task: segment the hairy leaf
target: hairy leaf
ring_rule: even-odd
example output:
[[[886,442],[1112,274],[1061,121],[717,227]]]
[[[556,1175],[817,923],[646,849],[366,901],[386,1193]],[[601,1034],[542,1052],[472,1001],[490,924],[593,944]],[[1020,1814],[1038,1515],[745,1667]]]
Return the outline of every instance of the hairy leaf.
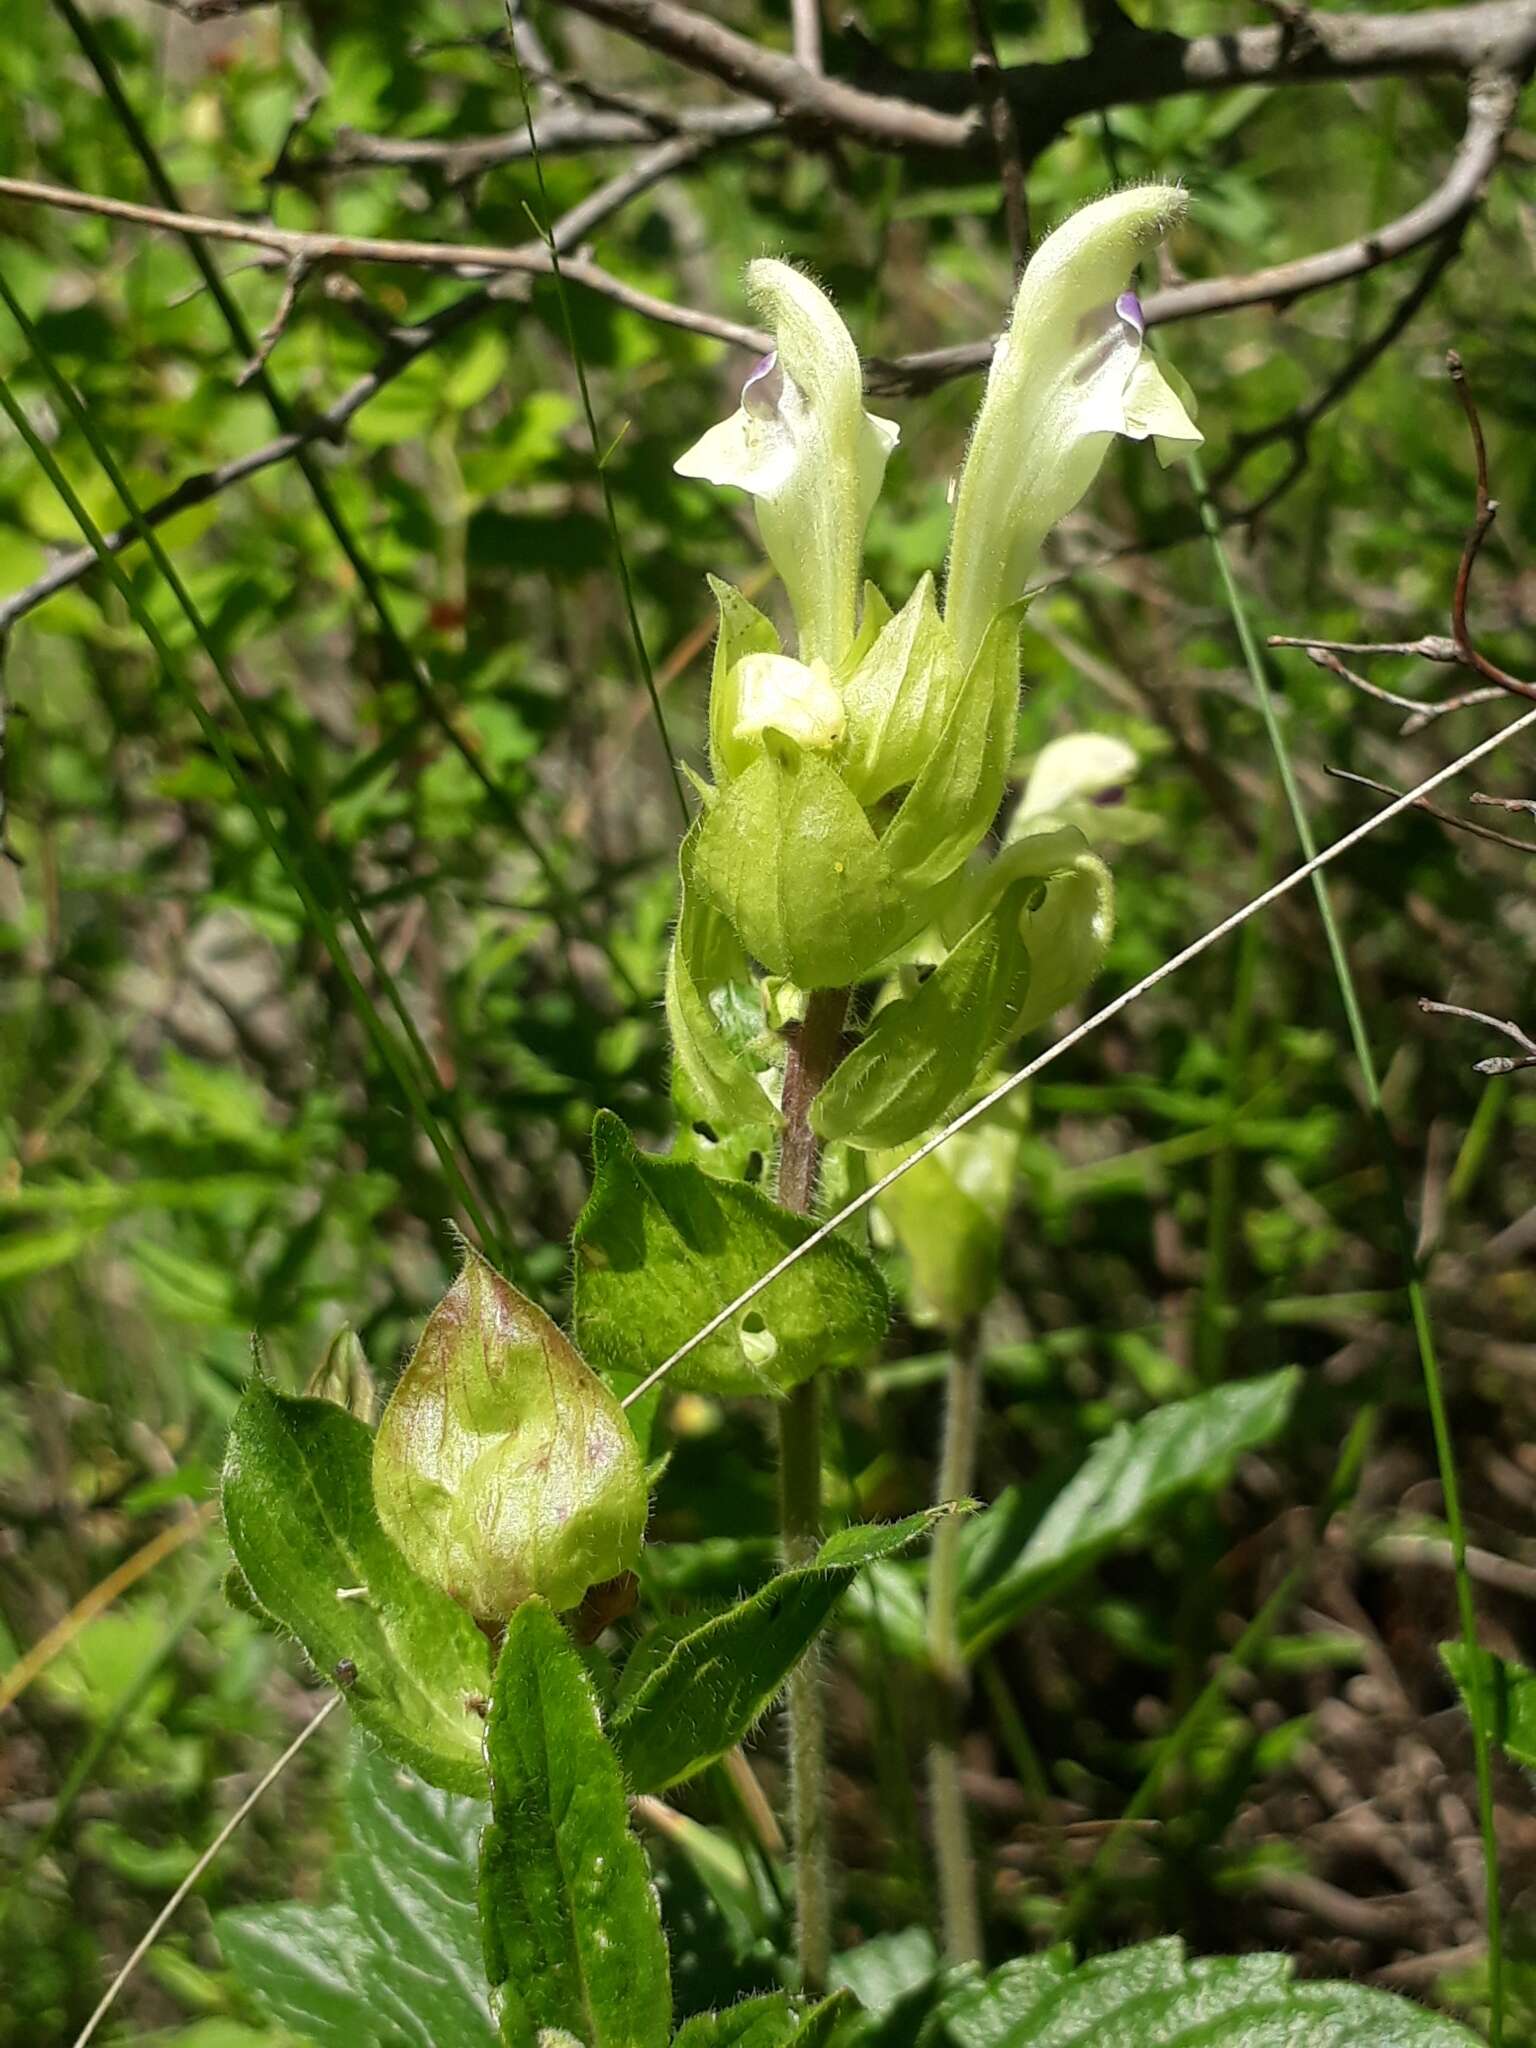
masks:
[[[535,1598],[512,1616],[497,1668],[487,1739],[492,1788],[492,1821],[483,1841],[480,1892],[487,1972],[495,1989],[503,2042],[510,2048],[534,2048],[542,2030],[564,2029],[587,2048],[664,2048],[670,2037],[671,2001],[667,1950],[656,1896],[641,1847],[629,1827],[624,1783],[614,1752],[603,1732],[592,1685],[579,1655],[550,1608]]]
[[[1383,1992],[1348,1983],[1294,1981],[1290,1957],[1270,1954],[1190,1959],[1178,1940],[1159,1940],[1076,1964],[1065,1947],[1005,1964],[982,1982],[960,1985],[942,1997],[922,2038],[937,2048],[1141,2048],[1347,2048],[1466,2048],[1477,2038],[1458,2024]]]
[[[950,638],[936,607],[932,574],[924,574],[901,611],[873,637],[867,653],[851,671],[841,690],[848,726],[839,762],[842,775],[863,805],[869,807],[899,787],[914,783],[938,745],[961,678]]]
[[[962,1639],[968,1655],[976,1655],[1040,1601],[1053,1595],[1129,1534],[1143,1517],[1162,1509],[1187,1490],[1221,1484],[1235,1457],[1275,1437],[1287,1420],[1300,1375],[1290,1368],[1266,1377],[1225,1386],[1158,1409],[1101,1441],[1025,1540],[1019,1528],[1021,1497],[1012,1491],[1000,1497],[974,1524],[960,1620]]]
[[[826,2048],[852,2005],[846,1993],[837,1993],[807,2011],[798,2008],[786,1994],[776,1993],[741,2002],[721,2012],[699,2015],[687,2022],[677,2033],[672,2048]]]
[[[1536,1672],[1517,1662],[1503,1660],[1490,1651],[1479,1652],[1482,1697],[1491,1713],[1491,1734],[1513,1761],[1528,1768],[1536,1768]],[[1465,1643],[1449,1642],[1441,1645],[1441,1656],[1461,1694],[1469,1714],[1475,1711],[1470,1660]]]
[[[225,1912],[214,1923],[220,1946],[243,1988],[265,2017],[321,2048],[361,2048],[376,2041],[400,2048],[493,2048],[496,2039],[482,1967],[475,1893],[476,1846],[488,1810],[483,1802],[437,1792],[375,1752],[359,1748],[350,1767],[344,1806],[349,1847],[334,1860],[326,1905],[290,1903]]]
[[[367,1427],[333,1402],[287,1398],[254,1380],[243,1396],[230,1431],[223,1482],[223,1514],[228,1538],[249,1591],[262,1610],[296,1638],[323,1677],[348,1672],[347,1699],[354,1716],[390,1755],[448,1791],[483,1792],[486,1779],[481,1753],[483,1725],[473,1707],[489,1690],[490,1658],[487,1643],[463,1608],[415,1574],[385,1534],[374,1506],[371,1471],[373,1439]]]
[[[935,1508],[892,1525],[859,1525],[829,1537],[812,1564],[781,1573],[748,1599],[684,1632],[673,1631],[669,1646],[622,1699],[609,1731],[633,1790],[653,1793],[690,1778],[743,1739],[766,1711],[860,1569],[914,1543],[948,1510]]]
[[[659,1160],[638,1152],[619,1118],[600,1111],[593,1129],[594,1190],[575,1228],[574,1321],[578,1345],[593,1365],[615,1377],[635,1378],[657,1367],[729,1301],[808,1235],[812,1226],[780,1209],[750,1186],[718,1180],[691,1163]],[[872,1355],[884,1333],[889,1311],[885,1285],[869,1258],[835,1238],[817,1247],[674,1370],[672,1384],[723,1394],[782,1394],[814,1372],[860,1366]]]

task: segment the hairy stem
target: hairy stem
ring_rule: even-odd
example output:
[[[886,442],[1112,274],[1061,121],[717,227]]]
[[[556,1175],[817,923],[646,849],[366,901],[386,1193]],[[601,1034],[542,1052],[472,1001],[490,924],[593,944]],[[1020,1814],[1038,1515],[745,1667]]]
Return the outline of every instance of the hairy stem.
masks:
[[[792,1674],[787,1693],[791,1796],[791,1832],[794,1845],[797,1947],[804,1989],[817,1992],[825,1987],[831,1951],[830,1887],[826,1805],[825,1724],[819,1656],[813,1647]],[[811,1212],[818,1184],[821,1148],[809,1121],[810,1106],[840,1059],[848,989],[813,991],[804,1018],[790,1045],[783,1094],[785,1124],[778,1169],[778,1198],[782,1206],[800,1215]],[[820,1384],[814,1376],[794,1389],[779,1409],[781,1537],[785,1564],[800,1565],[816,1554],[821,1532]]]
[[[941,1923],[946,1959],[954,1963],[982,1961],[982,1941],[975,1869],[959,1766],[961,1720],[969,1688],[969,1671],[960,1647],[959,1620],[961,1520],[951,1515],[939,1523],[933,1542],[928,1587],[927,1640],[934,1692],[934,1730],[928,1752],[930,1819],[939,1884]],[[978,1327],[973,1319],[956,1336],[946,1384],[944,1437],[935,1500],[939,1503],[965,1498],[973,1486],[981,1395],[981,1359]]]

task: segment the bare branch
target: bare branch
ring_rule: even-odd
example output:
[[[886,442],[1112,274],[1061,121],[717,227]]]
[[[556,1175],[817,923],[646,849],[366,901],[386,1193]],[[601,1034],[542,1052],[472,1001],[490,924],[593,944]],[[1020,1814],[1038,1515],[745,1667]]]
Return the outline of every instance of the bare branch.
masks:
[[[1224,460],[1210,482],[1213,495],[1219,495],[1257,452],[1278,442],[1289,443],[1291,454],[1285,470],[1241,515],[1250,521],[1261,517],[1300,479],[1309,459],[1311,436],[1318,423],[1337,405],[1402,334],[1432,294],[1442,275],[1458,254],[1469,216],[1463,216],[1438,241],[1427,264],[1378,329],[1351,352],[1345,362],[1310,401],[1264,427],[1234,436]]]
[[[1462,1006],[1443,1003],[1420,997],[1418,1006],[1423,1012],[1449,1015],[1480,1024],[1508,1037],[1521,1047],[1521,1057],[1494,1056],[1475,1062],[1472,1070],[1487,1077],[1495,1077],[1536,1066],[1536,1041],[1511,1020],[1505,1020]]]
[[[1188,282],[1146,296],[1142,309],[1149,327],[1260,304],[1288,304],[1301,296],[1348,280],[1405,255],[1452,230],[1477,205],[1517,111],[1521,83],[1515,76],[1501,74],[1475,81],[1469,92],[1467,127],[1443,182],[1426,199],[1388,225],[1335,248],[1243,276]],[[954,377],[987,368],[996,342],[992,339],[887,360],[873,359],[868,366],[868,389],[881,397],[930,390]]]
[[[1450,351],[1446,363],[1468,424],[1474,451],[1476,482],[1476,515],[1465,542],[1458,570],[1452,605],[1453,637],[1462,663],[1504,690],[1536,700],[1536,686],[1507,672],[1479,652],[1472,640],[1466,616],[1472,571],[1499,509],[1489,490],[1487,454],[1480,418],[1458,353]]]
[[[534,133],[541,158],[654,142],[676,136],[724,146],[778,131],[780,120],[770,107],[738,106],[664,109],[631,104],[626,107],[588,107],[561,105],[543,110],[535,120]],[[322,157],[305,157],[303,167],[307,175],[363,165],[442,169],[451,181],[458,182],[500,165],[529,158],[531,151],[527,132],[519,127],[502,135],[453,139],[374,136],[343,128],[334,150]]]
[[[309,266],[361,263],[401,265],[473,275],[549,275],[553,262],[549,248],[539,241],[504,249],[493,245],[455,244],[289,231],[260,222],[242,222],[151,206],[26,180],[0,178],[0,197],[119,220],[132,224],[253,246],[270,252],[289,265],[300,261]],[[564,275],[648,317],[762,353],[767,341],[760,331],[638,291],[584,258],[564,259]],[[628,198],[636,188],[632,174],[619,182]]]
[[[986,0],[968,0],[975,53],[972,66],[979,101],[984,109],[997,160],[1003,196],[1005,219],[1016,276],[1022,272],[1030,251],[1031,234],[1023,152],[1010,105],[1003,84]]]
[[[1402,730],[1405,735],[1419,731],[1442,716],[1496,700],[1505,693],[1497,686],[1487,686],[1464,692],[1447,700],[1426,702],[1382,688],[1347,666],[1330,645],[1299,640],[1284,636],[1270,636],[1270,646],[1301,647],[1315,664],[1376,700],[1408,713],[1409,717]],[[1417,651],[1410,645],[1389,651]]]
[[[281,0],[156,0],[156,4],[163,6],[192,23],[199,24],[221,20],[269,6],[279,5]]]
[[[1286,23],[1186,39],[1164,31],[1138,28],[1115,9],[1102,9],[1092,50],[1079,58],[1009,67],[1000,80],[1025,149],[1036,154],[1078,117],[1118,105],[1142,104],[1189,91],[1212,92],[1247,84],[1304,84],[1416,73],[1522,77],[1536,54],[1536,7],[1531,0],[1480,0],[1480,4],[1403,14],[1358,15],[1308,10],[1305,36]],[[563,0],[564,5],[699,73],[770,105],[789,124],[832,131],[876,148],[986,153],[989,139],[986,117],[974,104],[974,82],[962,72],[909,72],[887,62],[879,92],[818,77],[789,55],[768,49],[675,0]]]
[[[525,289],[521,278],[512,277],[468,293],[415,327],[392,327],[382,337],[385,349],[378,362],[325,410],[240,457],[186,479],[141,513],[151,529],[292,456],[318,440],[340,442],[351,419],[420,357],[501,301],[510,291]],[[581,257],[563,255],[565,276],[597,290],[599,277],[616,287],[613,294],[634,311],[684,326],[704,321],[696,330],[762,353],[768,338],[634,291]],[[665,171],[663,151],[685,145],[667,144],[590,195],[557,221],[552,237],[561,252]],[[15,622],[59,591],[81,580],[98,562],[94,549],[80,548],[60,556],[40,578],[0,602],[0,639]],[[132,526],[121,526],[105,536],[105,546],[116,555],[138,538]],[[548,250],[539,248],[546,269]],[[188,218],[173,212],[172,222]]]
[[[626,34],[691,69],[768,104],[791,126],[898,150],[964,151],[985,138],[985,130],[974,107],[962,114],[936,112],[919,102],[844,84],[673,0],[564,0],[572,10]],[[970,97],[969,80],[954,74],[966,87],[965,99]]]
[[[282,292],[274,316],[261,333],[257,350],[235,377],[236,388],[243,388],[260,375],[296,310],[303,285],[311,273],[312,266],[306,258],[295,258],[287,267]]]
[[[1536,841],[1525,840],[1495,830],[1441,809],[1421,798],[1415,806],[1447,826],[1492,843],[1524,853],[1536,853]],[[1325,772],[1335,779],[1360,785],[1396,799],[1401,793],[1387,784],[1365,775],[1326,764]]]
[[[1459,665],[1461,659],[1454,641],[1447,636],[1426,635],[1411,641],[1354,642],[1317,639],[1295,636],[1271,635],[1267,644],[1276,647],[1326,651],[1338,654],[1373,655],[1377,654],[1419,658],[1440,664]]]
[[[1426,1013],[1450,1015],[1482,1024],[1500,1032],[1514,1040],[1526,1054],[1536,1057],[1536,1042],[1520,1027],[1510,1020],[1504,1020],[1461,1006],[1420,998],[1418,1007]]]
[[[820,0],[791,0],[792,43],[795,58],[808,72],[819,73],[823,67],[822,27]]]

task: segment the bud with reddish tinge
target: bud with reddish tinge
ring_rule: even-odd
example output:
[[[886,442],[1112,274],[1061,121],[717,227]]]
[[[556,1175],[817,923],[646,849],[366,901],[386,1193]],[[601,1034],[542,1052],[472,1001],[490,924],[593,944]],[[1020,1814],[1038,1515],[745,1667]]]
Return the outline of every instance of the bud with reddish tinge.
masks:
[[[578,1605],[590,1587],[632,1569],[639,1556],[647,1510],[645,1473],[638,1447],[617,1400],[548,1317],[473,1253],[428,1322],[378,1426],[373,1469],[376,1506],[386,1531],[420,1575],[450,1593],[482,1621],[501,1621],[533,1594],[561,1611]]]

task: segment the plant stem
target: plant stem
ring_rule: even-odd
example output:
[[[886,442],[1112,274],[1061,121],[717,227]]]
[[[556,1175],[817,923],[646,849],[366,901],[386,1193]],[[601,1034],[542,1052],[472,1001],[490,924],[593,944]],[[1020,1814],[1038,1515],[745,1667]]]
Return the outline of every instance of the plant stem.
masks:
[[[968,1821],[960,1778],[959,1741],[962,1715],[969,1688],[969,1671],[961,1649],[958,1619],[961,1572],[961,1520],[952,1514],[940,1522],[933,1540],[928,1585],[927,1641],[933,1682],[935,1725],[928,1752],[930,1818],[939,1883],[941,1925],[946,1957],[952,1964],[982,1961],[981,1925]],[[981,1357],[978,1325],[973,1319],[956,1335],[946,1384],[944,1437],[935,1499],[939,1504],[968,1496],[973,1485],[981,1396]]]
[[[826,1804],[825,1721],[819,1655],[813,1646],[790,1677],[787,1693],[791,1795],[791,1829],[795,1858],[796,1937],[803,1987],[813,1993],[825,1988],[831,1952],[830,1888]],[[783,1090],[784,1133],[780,1152],[777,1191],[781,1206],[801,1216],[812,1210],[819,1178],[820,1144],[809,1122],[810,1106],[840,1059],[849,992],[845,989],[812,991],[803,1020],[790,1045]],[[821,1410],[819,1382],[814,1376],[795,1388],[779,1407],[781,1539],[785,1564],[793,1567],[814,1557],[821,1535]]]

